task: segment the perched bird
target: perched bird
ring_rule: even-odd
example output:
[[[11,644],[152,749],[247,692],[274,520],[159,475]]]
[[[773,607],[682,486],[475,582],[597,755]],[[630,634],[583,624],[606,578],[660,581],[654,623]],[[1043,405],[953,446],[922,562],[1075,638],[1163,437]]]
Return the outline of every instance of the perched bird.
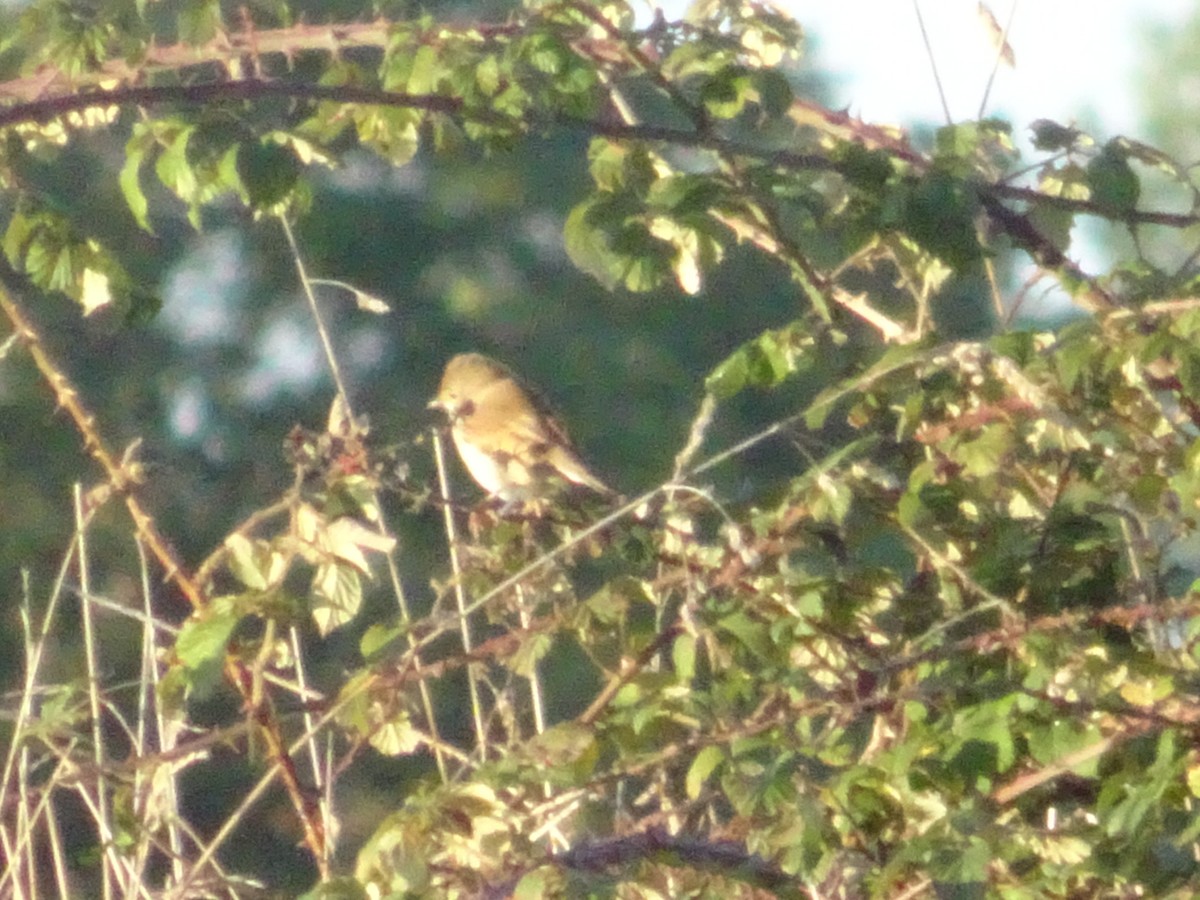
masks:
[[[565,430],[538,395],[526,387],[508,367],[479,353],[462,353],[451,358],[445,367],[438,393],[428,406],[443,410],[449,417],[456,448],[469,474],[485,490],[507,503],[539,499],[566,485],[578,485],[609,497],[613,492],[584,466]]]

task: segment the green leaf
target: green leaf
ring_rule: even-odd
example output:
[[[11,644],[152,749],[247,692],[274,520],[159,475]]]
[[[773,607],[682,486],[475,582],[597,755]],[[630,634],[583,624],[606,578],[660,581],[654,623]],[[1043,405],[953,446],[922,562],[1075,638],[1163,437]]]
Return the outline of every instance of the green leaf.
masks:
[[[183,625],[175,644],[175,653],[187,674],[187,685],[193,695],[201,699],[208,697],[222,679],[226,649],[231,636],[243,617],[238,599],[232,596],[217,597],[202,611],[186,621]]]
[[[512,892],[512,900],[544,900],[544,898],[563,896],[562,887],[562,876],[553,866],[545,865],[523,874]]]
[[[365,887],[352,877],[344,876],[323,881],[297,898],[297,900],[368,900],[369,895]]]
[[[772,119],[782,118],[790,109],[795,96],[791,84],[783,73],[776,68],[754,70],[751,76],[751,82],[759,103],[767,117]]]
[[[612,290],[624,276],[626,262],[611,251],[606,234],[592,223],[591,214],[597,207],[596,200],[587,200],[575,207],[567,217],[564,229],[564,242],[567,253],[574,265],[597,280],[607,289]]]
[[[751,86],[751,81],[748,71],[740,66],[727,66],[705,81],[701,87],[700,98],[708,112],[718,118],[729,119],[738,115],[746,104]]]
[[[1025,217],[1038,233],[1061,252],[1065,253],[1070,248],[1071,232],[1075,222],[1075,214],[1072,210],[1058,207],[1048,203],[1035,201],[1030,205]]]
[[[376,623],[369,626],[364,632],[359,644],[359,651],[366,661],[370,661],[394,646],[407,632],[406,628],[395,626],[387,626]]]
[[[685,781],[685,790],[688,798],[694,800],[698,798],[705,783],[711,775],[725,760],[725,751],[721,746],[711,745],[704,748],[697,754],[688,770]]]
[[[430,94],[435,92],[442,73],[442,62],[435,48],[427,44],[422,44],[413,55],[406,88],[409,93],[416,94]]]
[[[319,632],[324,636],[353,619],[361,605],[363,596],[361,579],[357,570],[353,566],[335,563],[326,563],[317,567],[312,586],[313,606],[312,615]]]
[[[976,437],[962,442],[953,450],[952,458],[963,466],[966,474],[975,478],[985,478],[993,475],[1004,467],[1013,448],[1015,438],[1011,427],[1007,423],[1000,425],[990,425],[982,428]]]
[[[900,228],[958,272],[968,268],[982,259],[983,253],[976,234],[975,219],[979,203],[974,191],[966,181],[935,170],[910,187],[901,205]]]
[[[270,547],[264,542],[251,540],[239,533],[231,533],[224,543],[229,553],[227,564],[230,571],[244,586],[252,590],[259,591],[267,589],[271,583],[270,573],[272,554]]]
[[[148,232],[153,233],[148,218],[148,202],[140,184],[140,170],[146,154],[155,143],[153,136],[150,132],[139,124],[134,127],[133,133],[126,145],[126,158],[119,176],[119,184],[125,200],[139,227]]]
[[[382,723],[376,722],[370,730],[369,741],[372,747],[385,756],[399,756],[414,753],[425,741],[425,737],[418,728],[414,727],[407,712],[400,712]]]
[[[600,759],[600,747],[593,728],[573,722],[562,722],[527,741],[525,754],[548,774],[553,773],[559,776],[559,784],[581,784],[592,776]]]
[[[1099,154],[1090,161],[1087,167],[1087,180],[1093,202],[1107,212],[1117,216],[1133,212],[1136,208],[1140,193],[1140,181],[1129,164],[1127,151],[1119,138],[1111,140],[1104,145]]]
[[[1061,764],[1066,757],[1093,746],[1102,741],[1103,737],[1095,726],[1088,725],[1068,719],[1059,719],[1044,725],[1031,729],[1026,736],[1031,756],[1041,765]],[[1073,767],[1069,770],[1084,777],[1095,777],[1102,757],[1096,755],[1087,757]]]
[[[248,197],[251,206],[261,209],[269,208],[283,200],[295,186],[301,169],[301,162],[292,146],[269,137],[260,140],[241,143],[237,148],[236,167],[238,178]]]
[[[526,678],[532,678],[537,677],[537,663],[546,656],[553,644],[553,636],[541,631],[522,640],[517,650],[509,660],[509,667],[516,674]]]
[[[420,146],[419,126],[424,118],[419,110],[396,108],[372,108],[356,117],[355,124],[359,140],[389,161],[396,165],[404,165],[414,157]]]
[[[722,187],[710,177],[685,173],[674,173],[657,179],[650,185],[646,204],[665,210],[678,217],[695,216],[706,216],[723,192]]]
[[[1070,126],[1064,126],[1049,119],[1038,119],[1031,123],[1032,143],[1036,149],[1049,152],[1073,149],[1077,141],[1083,135],[1080,130]]]
[[[166,142],[165,148],[156,161],[155,171],[162,183],[169,189],[186,202],[191,203],[197,189],[197,182],[191,163],[188,158],[188,144],[195,130],[191,125],[181,129]]]
[[[475,73],[476,82],[480,90],[487,96],[492,96],[498,91],[501,83],[501,73],[498,58],[490,55],[476,66]]]
[[[749,353],[742,346],[720,363],[705,379],[705,389],[719,400],[725,400],[735,395],[744,389],[750,381],[749,367]]]
[[[744,644],[753,654],[761,659],[769,658],[772,654],[773,648],[769,627],[764,623],[751,617],[744,612],[739,611],[723,618],[719,621],[720,628],[734,636]]]
[[[865,372],[850,377],[825,389],[814,399],[805,415],[806,426],[813,430],[819,428],[839,401],[865,390],[878,381],[926,359],[928,354],[927,348],[916,342],[889,347]]]
[[[223,25],[219,0],[186,0],[178,14],[178,35],[182,42],[194,45],[206,44],[215,38]]]
[[[624,187],[626,178],[626,161],[629,154],[629,148],[627,144],[617,142],[604,138],[593,138],[589,145],[588,154],[589,172],[598,189],[605,192],[614,192]]]
[[[556,75],[567,69],[572,54],[568,46],[556,35],[544,31],[532,35],[524,43],[522,50],[525,57],[534,68],[547,75]]]
[[[811,353],[817,342],[805,323],[797,321],[782,328],[767,331],[742,345],[723,361],[706,377],[705,388],[719,400],[728,399],[747,387],[772,388],[798,373],[809,369],[813,361]]]
[[[839,173],[852,185],[870,195],[875,195],[882,191],[884,186],[894,173],[894,161],[884,150],[873,150],[856,141],[845,141],[836,144],[831,153],[831,159],[837,163]]]
[[[696,639],[693,635],[685,633],[678,636],[674,641],[671,648],[672,668],[678,680],[685,683],[690,681],[696,676]]]

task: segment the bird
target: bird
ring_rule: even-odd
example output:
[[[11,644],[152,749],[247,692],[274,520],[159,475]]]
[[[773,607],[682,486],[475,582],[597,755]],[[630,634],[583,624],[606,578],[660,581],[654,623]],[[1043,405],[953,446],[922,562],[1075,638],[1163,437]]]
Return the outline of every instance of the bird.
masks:
[[[453,356],[446,364],[436,396],[428,405],[447,414],[456,448],[467,471],[479,486],[506,505],[538,501],[572,488],[584,488],[607,498],[616,494],[585,466],[567,433],[542,398],[505,365],[481,353],[469,352]]]

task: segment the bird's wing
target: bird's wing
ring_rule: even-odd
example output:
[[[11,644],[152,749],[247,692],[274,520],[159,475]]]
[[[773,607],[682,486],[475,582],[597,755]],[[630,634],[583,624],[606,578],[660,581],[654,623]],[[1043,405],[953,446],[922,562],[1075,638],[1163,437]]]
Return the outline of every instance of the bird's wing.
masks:
[[[487,401],[478,404],[472,417],[479,433],[488,435],[488,440],[479,442],[481,448],[497,453],[523,457],[531,462],[545,464],[570,481],[587,486],[600,493],[608,493],[610,489],[590,472],[580,458],[567,432],[545,401],[533,391],[523,390],[516,382],[504,382],[493,387]]]

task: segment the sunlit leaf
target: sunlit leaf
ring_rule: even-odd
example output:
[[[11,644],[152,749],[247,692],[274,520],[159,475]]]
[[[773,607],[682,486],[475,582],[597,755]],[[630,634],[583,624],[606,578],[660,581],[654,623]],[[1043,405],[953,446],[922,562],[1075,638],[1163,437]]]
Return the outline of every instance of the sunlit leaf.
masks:
[[[688,770],[685,783],[686,795],[693,800],[699,797],[704,784],[712,774],[725,760],[725,754],[721,748],[716,746],[710,746],[701,750],[694,758]]]

